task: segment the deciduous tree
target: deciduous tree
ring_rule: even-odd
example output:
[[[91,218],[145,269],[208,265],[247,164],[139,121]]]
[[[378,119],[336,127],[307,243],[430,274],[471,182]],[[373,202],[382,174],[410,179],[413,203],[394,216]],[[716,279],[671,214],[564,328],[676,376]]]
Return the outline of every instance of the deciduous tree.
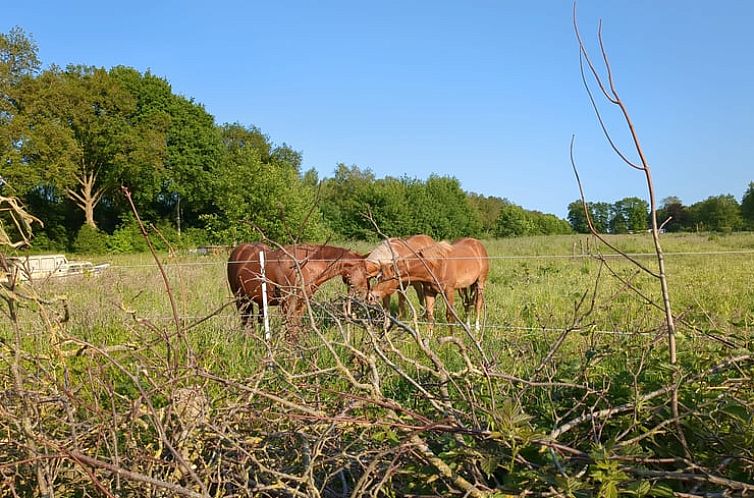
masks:
[[[688,210],[683,204],[679,198],[674,196],[671,196],[664,199],[660,208],[657,214],[659,222],[664,223],[664,229],[669,232],[677,232],[689,228],[690,220]]]
[[[754,230],[754,182],[750,182],[748,188],[742,197],[741,206],[741,214],[748,230]]]
[[[525,210],[520,206],[513,204],[509,204],[501,209],[497,222],[495,235],[498,237],[514,237],[528,235],[532,233],[534,229],[534,225],[531,221]]]
[[[154,188],[165,150],[164,123],[138,115],[135,98],[103,69],[83,66],[72,66],[63,71],[53,67],[35,79],[27,81],[21,92],[18,118],[22,128],[22,138],[18,144],[19,154],[14,173],[19,182],[26,182],[28,188],[48,183],[59,189],[82,210],[86,224],[96,228],[94,210],[105,194],[121,184],[127,184],[135,191]]]
[[[733,195],[720,195],[716,196],[711,196],[704,200],[694,204],[690,208],[692,222],[698,226],[700,230],[721,231],[726,232],[739,229],[743,223],[740,206]]]

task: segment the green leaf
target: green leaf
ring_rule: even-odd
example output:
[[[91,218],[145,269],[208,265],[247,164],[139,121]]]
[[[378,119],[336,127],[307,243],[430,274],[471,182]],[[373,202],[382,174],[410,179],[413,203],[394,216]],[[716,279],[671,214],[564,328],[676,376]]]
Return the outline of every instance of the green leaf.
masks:
[[[745,407],[739,404],[735,403],[731,403],[721,408],[720,411],[739,421],[743,423],[749,423],[751,416],[749,410]]]
[[[651,492],[652,496],[659,498],[673,498],[675,495],[673,489],[666,485],[659,484],[652,487]]]

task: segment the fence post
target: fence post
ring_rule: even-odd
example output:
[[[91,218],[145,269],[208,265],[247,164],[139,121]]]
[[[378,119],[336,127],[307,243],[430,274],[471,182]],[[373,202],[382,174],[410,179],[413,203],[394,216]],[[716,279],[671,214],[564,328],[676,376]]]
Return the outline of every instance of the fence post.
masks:
[[[265,255],[264,251],[260,251],[259,255],[261,279],[262,281],[262,307],[265,336],[265,340],[269,341],[271,337],[269,322],[267,292],[267,282],[265,270]]]

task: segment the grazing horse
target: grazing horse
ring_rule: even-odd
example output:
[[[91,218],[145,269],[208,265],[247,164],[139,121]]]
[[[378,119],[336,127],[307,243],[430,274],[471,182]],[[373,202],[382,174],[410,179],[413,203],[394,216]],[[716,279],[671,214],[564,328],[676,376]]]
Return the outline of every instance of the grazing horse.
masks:
[[[355,266],[350,278],[351,284],[355,291],[360,291],[364,297],[369,297],[369,279],[380,273],[382,265],[387,264],[391,265],[404,258],[417,258],[419,251],[437,243],[430,236],[420,234],[404,238],[392,238],[384,241],[365,257],[363,265]],[[424,306],[424,298],[423,283],[407,278],[394,287],[386,288],[379,296],[385,309],[389,311],[391,295],[400,289],[404,289],[406,285],[411,285],[417,293],[421,305]],[[404,318],[406,309],[406,298],[404,292],[399,292],[398,301],[399,316]]]
[[[288,323],[292,328],[296,328],[306,306],[306,300],[314,294],[319,287],[327,281],[337,276],[341,276],[347,284],[353,265],[363,264],[364,256],[344,248],[325,245],[301,244],[281,247],[275,250],[266,251],[265,275],[268,283],[268,305],[280,305]],[[259,274],[259,265],[258,260],[242,263],[241,272],[247,263],[250,267],[249,274],[255,276],[254,280],[244,281],[247,286],[240,288],[247,298],[261,304],[261,278]],[[229,263],[229,276],[231,271]]]
[[[232,294],[236,300],[236,306],[241,315],[242,327],[246,327],[250,318],[254,313],[254,303],[258,306],[259,313],[257,315],[259,325],[263,320],[262,287],[261,270],[259,258],[260,252],[270,253],[271,248],[261,243],[244,243],[233,249],[228,260],[227,271],[228,280]]]
[[[450,244],[441,242],[418,251],[418,258],[401,258],[394,264],[381,264],[381,272],[377,275],[378,282],[370,294],[370,299],[375,300],[398,287],[401,280],[424,283],[427,317],[431,325],[434,320],[434,307],[437,294],[443,294],[447,301],[446,316],[449,323],[455,318],[453,309],[456,289],[462,292],[465,310],[468,316],[473,299],[475,307],[476,321],[475,326],[479,331],[481,310],[484,302],[484,288],[489,271],[488,252],[479,240],[471,238],[462,238]]]

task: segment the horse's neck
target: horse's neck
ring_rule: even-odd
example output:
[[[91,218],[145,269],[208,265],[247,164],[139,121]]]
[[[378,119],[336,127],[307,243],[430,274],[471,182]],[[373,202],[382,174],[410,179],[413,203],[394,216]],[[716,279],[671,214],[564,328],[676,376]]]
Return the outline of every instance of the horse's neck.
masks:
[[[318,286],[331,279],[337,276],[345,274],[352,265],[356,259],[364,259],[361,255],[346,249],[338,248],[324,247],[314,258],[320,259],[324,260],[325,264],[323,271],[315,278],[314,285]]]

